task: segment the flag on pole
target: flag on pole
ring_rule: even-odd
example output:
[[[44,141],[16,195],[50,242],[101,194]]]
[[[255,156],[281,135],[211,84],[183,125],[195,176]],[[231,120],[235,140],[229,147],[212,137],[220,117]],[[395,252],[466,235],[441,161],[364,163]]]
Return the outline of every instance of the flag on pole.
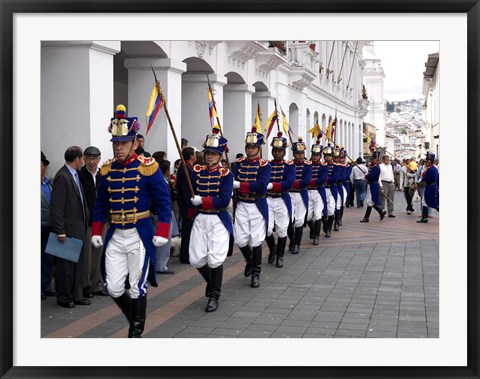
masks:
[[[262,133],[261,120],[260,121],[259,107],[257,107],[256,115],[254,124],[253,125],[256,129],[257,133]]]
[[[278,111],[274,110],[267,120],[265,125],[265,129],[267,130],[267,132],[266,138],[267,140],[278,118],[277,112]]]
[[[212,92],[213,91],[209,88],[208,92],[209,110],[210,119],[212,119],[212,117],[219,117],[218,113],[217,113],[215,108],[214,103]]]
[[[371,139],[369,147],[370,152],[373,152],[375,149],[376,144],[375,139]]]
[[[147,128],[146,133],[148,136],[148,133],[153,124],[158,112],[162,106],[163,102],[163,100],[159,92],[158,86],[156,85],[155,85],[151,93],[146,114],[147,122]]]
[[[284,130],[287,135],[295,135],[295,134],[292,129],[289,125],[287,121],[287,119],[285,113],[284,113],[282,108],[280,106],[281,110],[282,116],[283,117],[282,124]]]
[[[313,138],[317,137],[318,135],[320,139],[323,135],[323,133],[319,124],[317,122],[312,129],[308,130],[308,133],[312,133]]]
[[[334,139],[336,120],[336,118],[334,118],[329,124],[327,127],[326,134],[326,139],[328,140],[332,140]]]

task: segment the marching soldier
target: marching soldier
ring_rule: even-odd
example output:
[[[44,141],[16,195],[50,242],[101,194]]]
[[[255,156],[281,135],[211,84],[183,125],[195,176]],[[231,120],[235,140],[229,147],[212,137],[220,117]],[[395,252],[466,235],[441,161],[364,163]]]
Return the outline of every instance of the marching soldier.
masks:
[[[267,200],[269,213],[269,217],[266,240],[270,251],[268,258],[268,263],[272,263],[276,260],[276,267],[283,267],[283,260],[286,243],[288,226],[292,216],[292,205],[290,196],[288,192],[292,186],[295,180],[295,169],[292,161],[284,161],[287,145],[287,139],[283,137],[280,131],[277,136],[273,138],[271,145],[274,159],[270,161],[271,169],[271,175],[270,182],[267,187]],[[274,226],[278,233],[278,240],[276,244],[273,233]]]
[[[337,198],[335,212],[334,230],[339,232],[339,228],[342,224],[343,210],[346,203],[346,193],[345,189],[343,185],[345,178],[346,171],[345,166],[341,161],[342,157],[344,163],[344,149],[336,146],[334,150],[334,163],[336,166],[336,170],[338,174],[337,179]]]
[[[426,161],[426,168],[423,172],[421,181],[426,183],[425,191],[422,200],[422,219],[416,222],[420,223],[428,223],[428,207],[433,208],[439,211],[439,175],[438,170],[434,163],[435,161],[435,154],[428,152],[425,159]]]
[[[342,188],[344,189],[341,191],[343,194],[342,199],[342,203],[339,212],[338,222],[338,226],[342,226],[342,222],[344,210],[345,206],[348,206],[349,201],[350,185],[350,178],[351,168],[349,164],[345,163],[347,152],[343,147],[341,147],[338,160],[338,164],[341,169],[340,173],[340,178],[339,183],[337,187],[339,188],[339,194]]]
[[[219,134],[219,128],[215,125],[211,134],[207,134],[203,149],[205,165],[195,165],[193,169],[193,178],[192,183],[196,194],[191,202],[197,209],[197,213],[194,219],[191,234],[191,241],[189,249],[190,264],[197,269],[207,283],[205,294],[209,299],[206,308],[206,312],[214,312],[218,307],[218,302],[220,295],[223,276],[223,265],[229,249],[229,236],[233,234],[232,220],[227,210],[231,198],[233,187],[233,175],[228,168],[223,168],[220,164],[221,158],[228,141]]]
[[[267,186],[270,180],[271,170],[270,162],[264,160],[260,158],[261,147],[264,143],[264,135],[256,132],[256,128],[254,126],[251,131],[246,134],[245,147],[246,157],[237,159],[237,166],[234,187],[237,191],[237,204],[235,212],[235,220],[234,229],[236,242],[240,249],[245,259],[246,263],[244,274],[247,277],[251,276],[251,288],[258,288],[260,284],[261,263],[262,255],[262,243],[265,238],[268,222],[268,206],[266,198]],[[251,242],[251,247],[249,244],[249,239]]]
[[[155,247],[164,246],[168,241],[171,212],[171,201],[168,187],[157,162],[151,157],[138,156],[135,152],[138,146],[136,138],[140,126],[136,117],[126,117],[126,109],[122,104],[116,107],[115,116],[111,121],[109,131],[112,135],[114,158],[104,163],[100,170],[100,181],[92,219],[92,244],[96,247],[103,246],[102,231],[107,218],[111,224],[105,238],[105,247],[102,257],[102,268],[108,292],[127,318],[130,324],[128,338],[141,338],[144,329],[146,314],[148,281],[152,286],[157,286],[155,273],[156,261]],[[153,202],[158,214],[158,222],[156,232],[152,226],[149,209]],[[128,275],[130,287],[129,292],[125,292],[125,282]]]
[[[294,183],[290,191],[292,206],[294,211],[292,224],[290,228],[289,237],[290,241],[289,250],[294,254],[298,254],[300,251],[300,246],[303,234],[303,226],[308,207],[308,189],[312,175],[312,169],[311,162],[305,159],[305,154],[306,146],[301,137],[299,137],[298,142],[294,142],[292,145],[296,175]]]
[[[365,177],[367,180],[368,187],[366,200],[367,206],[366,212],[363,219],[359,222],[369,222],[369,218],[373,207],[380,215],[380,220],[383,220],[386,214],[385,210],[381,209],[380,188],[379,179],[380,175],[379,158],[380,153],[376,151],[372,152],[370,164],[369,171]]]
[[[325,183],[328,173],[328,168],[321,161],[323,146],[320,145],[320,140],[318,139],[311,149],[312,175],[308,189],[308,196],[309,202],[307,214],[307,223],[310,229],[310,238],[313,239],[313,245],[319,245],[319,240],[322,216],[327,205],[325,187]]]
[[[325,164],[328,170],[327,178],[325,184],[327,203],[327,215],[324,214],[323,219],[322,217],[323,228],[326,238],[330,238],[336,210],[338,200],[337,185],[339,171],[338,170],[338,166],[333,162],[334,150],[332,146],[329,143],[323,150]]]

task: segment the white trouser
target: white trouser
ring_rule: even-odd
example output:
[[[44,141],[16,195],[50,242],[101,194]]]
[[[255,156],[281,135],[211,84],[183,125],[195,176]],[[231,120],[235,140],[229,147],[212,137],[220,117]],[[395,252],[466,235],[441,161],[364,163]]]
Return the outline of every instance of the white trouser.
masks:
[[[306,208],[302,198],[301,193],[297,192],[290,192],[290,195],[292,202],[293,217],[294,227],[298,227],[303,226],[305,220]]]
[[[317,189],[313,189],[308,191],[309,200],[309,204],[307,214],[307,221],[314,219],[315,221],[321,219],[324,206],[323,201]]]
[[[125,292],[125,281],[128,273],[129,276],[130,290],[129,290],[131,298],[135,299],[146,294],[148,285],[147,275],[150,261],[146,255],[146,250],[135,227],[130,229],[116,229],[113,234],[109,242],[105,252],[106,256],[105,260],[106,270],[106,281],[107,289],[110,295],[115,298],[119,297]]]
[[[289,215],[287,207],[282,197],[267,197],[268,208],[269,214],[269,219],[267,231],[267,237],[273,234],[274,225],[278,233],[279,238],[287,237],[287,232],[289,221]]]
[[[367,185],[367,193],[365,201],[367,205],[367,206],[372,207],[375,205],[372,199],[372,197],[370,189],[370,185]]]
[[[341,185],[339,191],[342,190],[343,192],[343,204],[340,205],[346,206],[347,196],[347,192],[345,187],[343,186],[345,185]]]
[[[327,215],[330,216],[334,215],[335,207],[335,200],[331,192],[331,189],[329,188],[325,188],[326,192],[327,208]]]
[[[251,238],[251,246],[256,247],[262,244],[265,239],[266,233],[266,222],[255,203],[247,203],[239,200],[235,213],[235,222],[234,226],[235,240],[236,244],[241,248],[246,246]]]
[[[229,233],[218,216],[214,214],[204,214],[200,213],[196,217],[193,224],[191,232],[189,248],[189,260],[191,265],[196,268],[200,268],[208,264],[208,267],[215,268],[223,264],[227,255],[229,246]]]

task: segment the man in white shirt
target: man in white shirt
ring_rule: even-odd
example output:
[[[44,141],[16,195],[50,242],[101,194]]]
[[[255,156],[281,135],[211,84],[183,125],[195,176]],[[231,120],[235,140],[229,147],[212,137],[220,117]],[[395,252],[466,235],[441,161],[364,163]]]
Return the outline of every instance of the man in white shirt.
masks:
[[[390,163],[390,158],[388,155],[384,155],[382,159],[382,163],[380,165],[380,176],[379,178],[380,190],[383,195],[381,197],[382,209],[385,209],[385,203],[388,202],[387,209],[388,207],[388,217],[396,217],[393,213],[394,204],[395,186],[393,169]]]
[[[365,198],[367,193],[367,182],[364,175],[368,174],[368,170],[364,163],[363,159],[359,156],[356,161],[356,165],[353,168],[350,177],[353,183],[355,188],[356,194],[357,207],[363,207]]]

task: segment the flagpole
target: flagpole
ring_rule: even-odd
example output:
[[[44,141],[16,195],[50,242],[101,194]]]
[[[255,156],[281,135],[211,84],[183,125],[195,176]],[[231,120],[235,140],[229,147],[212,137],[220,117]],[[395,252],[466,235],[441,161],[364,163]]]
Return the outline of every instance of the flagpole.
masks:
[[[337,108],[335,111],[335,120],[334,127],[335,125],[334,134],[334,147],[336,147],[336,143],[337,131]]]
[[[206,73],[209,90],[212,97],[213,106],[214,110],[215,110],[217,123],[220,129],[220,133],[222,137],[223,136],[223,132],[217,110],[216,105],[216,101],[215,103],[213,91],[210,84],[208,73]],[[228,150],[228,146],[224,151],[225,155],[225,158],[228,165],[230,168],[230,163],[227,150]]]
[[[396,155],[395,155],[391,153],[385,148],[380,145],[376,144],[379,148],[383,150],[394,158],[397,159]],[[368,138],[371,138],[367,135],[365,135],[362,131],[361,133],[362,135]]]
[[[276,111],[277,120],[276,118],[277,124],[277,131],[280,132],[279,118],[278,115],[277,104],[276,99],[274,99],[275,113]]]
[[[163,102],[163,107],[172,133],[174,138],[175,143],[183,165],[187,183],[193,199],[195,195],[193,188],[190,178],[190,175],[187,168],[186,163],[184,159],[178,139],[169,113],[167,107],[166,99],[161,89],[160,82],[157,78],[155,73],[153,67],[152,68],[155,80],[155,85],[158,91]]]

